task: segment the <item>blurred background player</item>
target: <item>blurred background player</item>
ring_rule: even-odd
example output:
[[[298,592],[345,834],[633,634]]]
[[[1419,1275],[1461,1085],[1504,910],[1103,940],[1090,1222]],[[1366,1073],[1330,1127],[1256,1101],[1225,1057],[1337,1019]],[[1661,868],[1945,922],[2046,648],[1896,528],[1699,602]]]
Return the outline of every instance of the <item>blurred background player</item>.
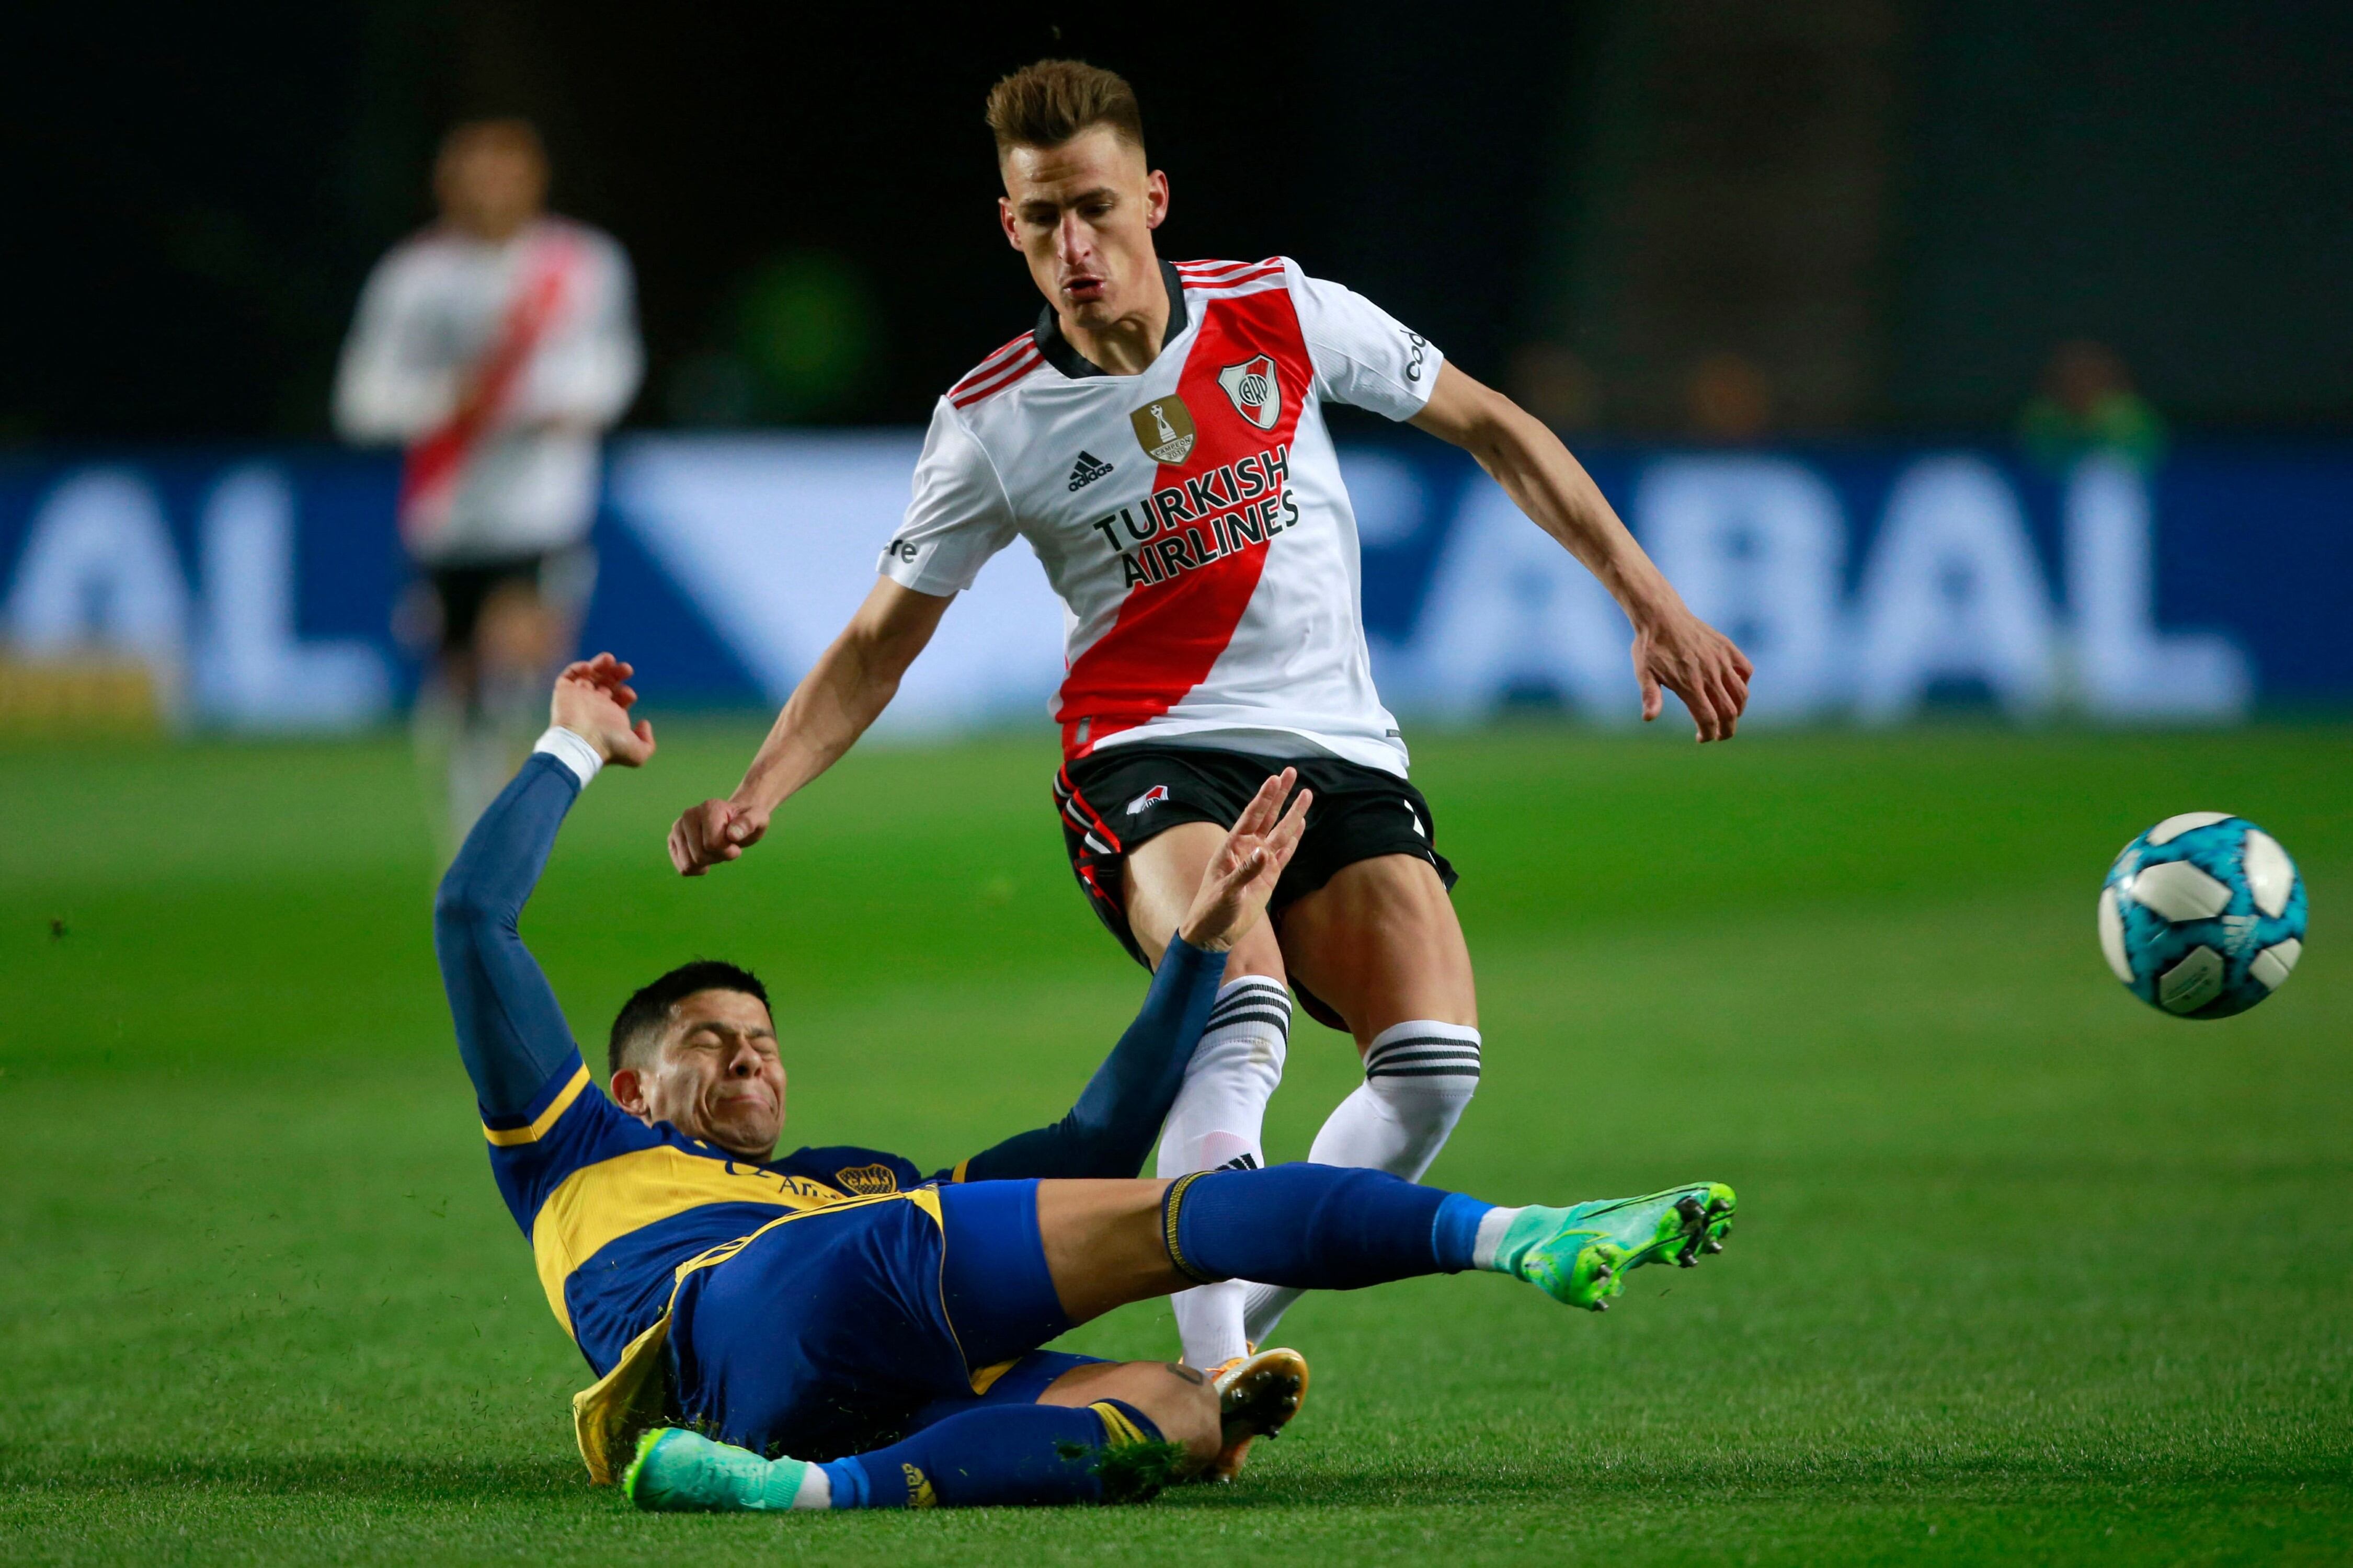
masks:
[[[2094,452],[2116,456],[2145,468],[2162,459],[2168,438],[2163,416],[2138,392],[2121,356],[2106,343],[2077,338],[2057,345],[2045,366],[2037,394],[2022,407],[2018,423],[2019,441],[2040,466],[2061,472]]]
[[[544,210],[550,166],[536,130],[524,120],[501,117],[461,122],[446,136],[433,174],[438,221],[388,252],[370,276],[343,353],[333,399],[337,428],[353,442],[401,442],[406,448],[398,502],[400,538],[423,576],[403,628],[435,655],[416,713],[421,759],[445,768],[447,847],[453,847],[504,783],[533,731],[539,692],[572,649],[596,574],[589,537],[599,491],[598,439],[628,409],[643,374],[628,256],[610,236]]]

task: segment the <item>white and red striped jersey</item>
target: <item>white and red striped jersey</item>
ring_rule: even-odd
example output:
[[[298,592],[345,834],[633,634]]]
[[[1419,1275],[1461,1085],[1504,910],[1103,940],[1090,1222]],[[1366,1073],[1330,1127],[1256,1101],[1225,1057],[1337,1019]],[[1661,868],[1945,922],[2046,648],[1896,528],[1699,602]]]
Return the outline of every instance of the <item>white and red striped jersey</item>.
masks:
[[[380,261],[366,284],[340,364],[333,405],[337,426],[348,440],[400,442],[409,448],[401,500],[403,534],[418,558],[438,563],[540,552],[578,542],[589,533],[598,496],[598,439],[635,396],[642,368],[629,263],[617,241],[588,226],[552,217],[537,220],[504,242],[486,241],[437,226],[396,246]]]
[[[1082,358],[1060,331],[1052,311],[959,382],[936,405],[903,523],[882,552],[881,571],[907,588],[943,595],[961,591],[1017,534],[1029,542],[1066,607],[1066,675],[1054,705],[1067,758],[1134,741],[1217,747],[1268,755],[1329,754],[1403,775],[1408,752],[1374,687],[1361,619],[1356,523],[1321,409],[1327,399],[1407,419],[1426,404],[1442,360],[1438,349],[1363,298],[1278,258],[1257,263],[1198,262],[1163,266],[1173,306],[1162,353],[1140,376],[1108,375]]]

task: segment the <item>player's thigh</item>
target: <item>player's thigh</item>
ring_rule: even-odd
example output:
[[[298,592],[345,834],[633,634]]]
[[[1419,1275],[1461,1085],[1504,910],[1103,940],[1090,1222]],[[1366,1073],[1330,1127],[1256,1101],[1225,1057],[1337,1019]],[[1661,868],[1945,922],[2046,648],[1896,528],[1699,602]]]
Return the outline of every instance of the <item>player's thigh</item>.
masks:
[[[1176,1269],[1161,1235],[1161,1200],[1169,1184],[1162,1179],[1128,1180],[1044,1180],[1037,1184],[1038,1223],[1047,1267],[1060,1305],[1072,1324],[1082,1323],[1119,1306],[1172,1293],[1196,1283]]]
[[[501,581],[483,600],[472,644],[484,668],[504,671],[533,671],[557,662],[568,638],[565,616],[543,598],[533,579],[516,575]]]
[[[575,544],[531,556],[517,557],[484,569],[490,584],[480,607],[480,626],[474,640],[486,668],[501,671],[533,673],[552,669],[571,655],[596,577],[596,558],[593,548]]]
[[[1393,853],[1354,862],[1341,868],[1323,887],[1288,904],[1282,916],[1281,944],[1284,959],[1301,984],[1345,1017],[1361,1048],[1384,1029],[1410,1019],[1476,1026],[1475,986],[1470,955],[1450,896],[1433,867],[1417,856]]]
[[[1075,1368],[1058,1378],[1038,1397],[1037,1404],[1082,1407],[1104,1400],[1119,1400],[1143,1411],[1168,1441],[1183,1445],[1192,1461],[1207,1463],[1221,1447],[1221,1426],[1217,1393],[1204,1374],[1181,1363],[1144,1362],[1105,1362]]]
[[[1194,901],[1208,865],[1226,838],[1228,829],[1212,822],[1196,821],[1173,825],[1127,853],[1123,871],[1122,889],[1124,909],[1132,931],[1155,965]],[[1281,981],[1285,974],[1281,951],[1270,924],[1261,920],[1238,942],[1228,958],[1226,978],[1261,974]]]

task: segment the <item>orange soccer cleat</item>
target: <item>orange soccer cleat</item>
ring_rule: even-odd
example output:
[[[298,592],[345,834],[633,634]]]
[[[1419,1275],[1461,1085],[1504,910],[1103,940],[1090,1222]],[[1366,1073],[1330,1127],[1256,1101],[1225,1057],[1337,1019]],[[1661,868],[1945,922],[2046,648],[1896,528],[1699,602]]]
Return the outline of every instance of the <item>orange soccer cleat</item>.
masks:
[[[1219,1400],[1224,1447],[1200,1477],[1207,1481],[1231,1481],[1240,1474],[1253,1439],[1261,1436],[1273,1436],[1301,1410],[1311,1375],[1305,1359],[1295,1350],[1277,1348],[1259,1351],[1226,1362],[1208,1372]]]

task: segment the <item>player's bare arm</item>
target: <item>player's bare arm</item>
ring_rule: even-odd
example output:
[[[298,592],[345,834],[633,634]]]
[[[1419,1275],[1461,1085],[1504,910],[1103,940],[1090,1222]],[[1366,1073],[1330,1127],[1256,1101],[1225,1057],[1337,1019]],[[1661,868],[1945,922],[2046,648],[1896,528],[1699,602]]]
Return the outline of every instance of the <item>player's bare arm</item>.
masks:
[[[1470,452],[1528,516],[1592,571],[1625,611],[1636,632],[1631,656],[1641,687],[1644,721],[1657,718],[1662,708],[1662,686],[1683,700],[1694,719],[1699,742],[1731,739],[1746,701],[1753,666],[1733,642],[1693,614],[1630,534],[1581,465],[1549,429],[1505,397],[1449,363],[1442,364],[1429,403],[1409,422]]]
[[[701,876],[713,864],[734,859],[765,834],[773,812],[787,798],[838,761],[887,708],[909,666],[933,637],[951,598],[911,590],[882,577],[846,626],[796,688],[733,795],[706,801],[683,814],[670,831],[669,850],[674,868],[684,876]]]

